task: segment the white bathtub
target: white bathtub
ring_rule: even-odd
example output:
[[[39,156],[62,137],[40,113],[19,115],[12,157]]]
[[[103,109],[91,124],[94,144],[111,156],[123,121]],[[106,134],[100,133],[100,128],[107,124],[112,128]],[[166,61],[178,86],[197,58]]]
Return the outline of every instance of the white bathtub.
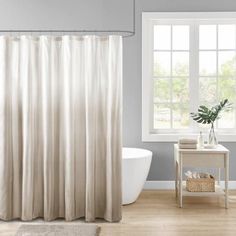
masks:
[[[151,163],[152,157],[152,152],[144,149],[130,148],[123,148],[122,155],[122,203],[123,205],[132,203],[136,201],[139,195],[143,188],[145,182],[148,175]]]

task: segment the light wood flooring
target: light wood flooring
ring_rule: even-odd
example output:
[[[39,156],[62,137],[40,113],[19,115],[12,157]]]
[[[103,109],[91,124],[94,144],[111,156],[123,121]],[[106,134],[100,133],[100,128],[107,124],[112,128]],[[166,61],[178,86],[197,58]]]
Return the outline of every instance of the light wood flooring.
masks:
[[[113,223],[97,222],[96,224],[101,227],[101,232],[100,236],[182,236],[192,235],[200,236],[202,235],[207,236],[211,235],[218,236],[236,236],[236,191],[231,191],[229,201],[229,209],[224,209],[224,202],[223,198],[209,198],[185,197],[183,203],[183,209],[178,208],[175,197],[174,191],[165,191],[143,191],[136,203],[129,205],[123,207],[123,220],[119,223]],[[24,223],[18,221],[4,222],[0,220],[0,236],[13,236],[19,226]],[[50,222],[53,223],[64,223],[62,220]],[[65,223],[68,224],[80,223],[83,221],[75,221],[71,223]],[[40,220],[36,220],[31,224],[43,222]]]

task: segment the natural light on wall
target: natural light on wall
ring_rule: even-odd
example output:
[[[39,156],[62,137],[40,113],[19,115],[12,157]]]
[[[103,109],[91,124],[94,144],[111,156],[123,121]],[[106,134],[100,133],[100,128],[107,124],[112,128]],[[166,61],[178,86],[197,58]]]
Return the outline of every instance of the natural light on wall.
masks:
[[[221,100],[227,98],[235,105],[236,99],[236,13],[143,13],[143,105],[143,141],[175,141],[181,134],[190,135],[195,134],[208,128],[207,126],[200,125],[192,121],[189,113],[197,110],[197,107],[201,104],[212,106]],[[223,140],[232,141],[233,135],[236,131],[236,123],[235,108],[229,112],[225,113],[217,123],[217,129]]]

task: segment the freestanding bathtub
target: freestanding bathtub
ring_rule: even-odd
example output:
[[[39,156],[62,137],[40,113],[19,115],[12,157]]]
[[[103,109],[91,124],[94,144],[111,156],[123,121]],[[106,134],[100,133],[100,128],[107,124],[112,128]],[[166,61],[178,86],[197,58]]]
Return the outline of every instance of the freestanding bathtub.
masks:
[[[148,175],[151,163],[152,157],[152,152],[148,150],[135,148],[128,148],[124,147],[122,151],[122,204],[124,205],[132,203],[136,201],[139,195],[143,188],[145,182]]]

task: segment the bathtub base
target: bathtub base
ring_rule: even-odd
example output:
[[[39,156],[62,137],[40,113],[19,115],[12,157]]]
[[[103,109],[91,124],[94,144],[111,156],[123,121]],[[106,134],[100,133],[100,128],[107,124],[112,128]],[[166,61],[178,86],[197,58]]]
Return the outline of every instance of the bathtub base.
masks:
[[[148,151],[148,150],[132,148],[123,148],[122,171],[122,204],[125,205],[129,204],[134,203],[137,199],[142,190],[148,175],[152,159],[152,152]]]

